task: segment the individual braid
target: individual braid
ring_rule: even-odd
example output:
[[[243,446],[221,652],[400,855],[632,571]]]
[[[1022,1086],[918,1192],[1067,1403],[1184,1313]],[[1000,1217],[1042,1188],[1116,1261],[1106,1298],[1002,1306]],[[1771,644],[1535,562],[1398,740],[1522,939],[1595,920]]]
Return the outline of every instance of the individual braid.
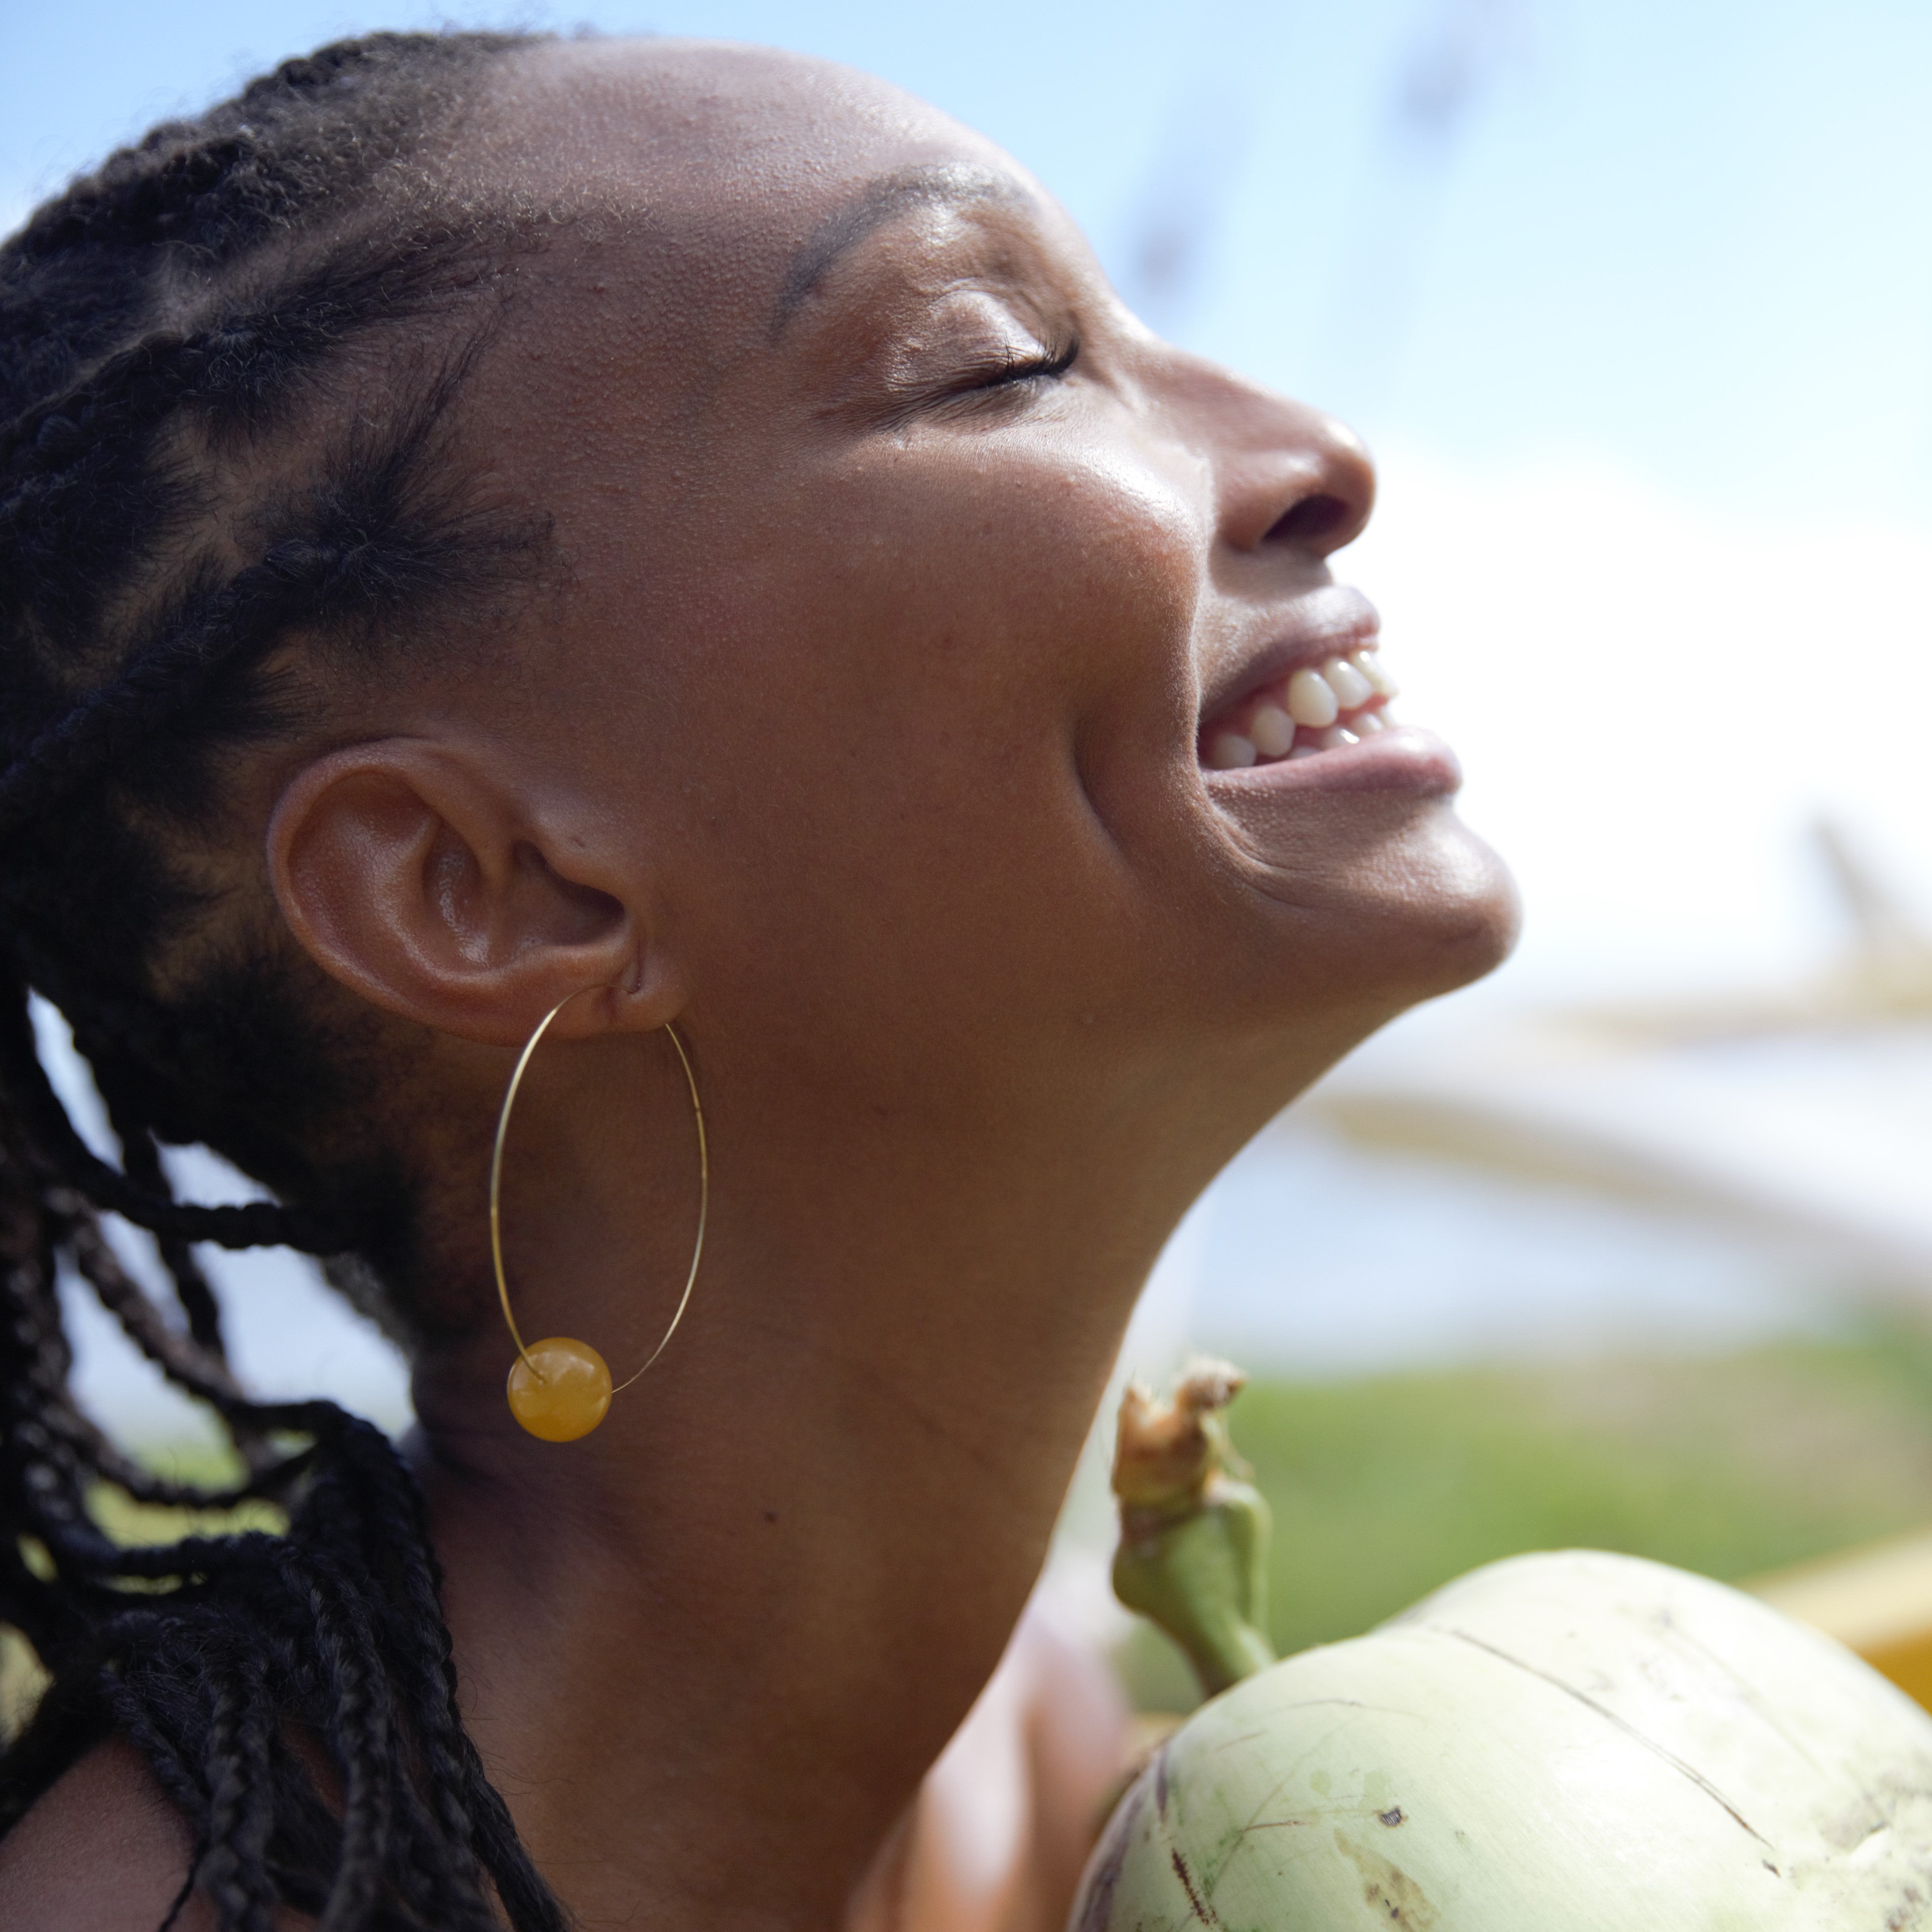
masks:
[[[372,35],[288,63],[196,121],[167,124],[40,211],[0,250],[0,1619],[27,1640],[47,1677],[34,1714],[0,1760],[0,1831],[92,1746],[116,1734],[134,1744],[189,1825],[195,1850],[169,1923],[199,1888],[224,1932],[266,1932],[291,1907],[333,1932],[560,1930],[562,1919],[465,1732],[419,1492],[388,1441],[329,1402],[256,1403],[236,1383],[195,1244],[361,1253],[393,1282],[410,1222],[393,1172],[343,1154],[362,1093],[353,1042],[322,1035],[284,949],[194,886],[176,854],[218,836],[224,753],[288,730],[303,717],[283,673],[290,647],[355,667],[486,626],[503,596],[544,565],[542,520],[479,498],[463,472],[452,423],[517,251],[536,244],[511,220],[444,206],[413,158],[520,36]],[[226,1489],[164,1480],[140,1466],[79,1408],[58,1294],[64,1273],[82,1283],[164,1377],[217,1417],[236,1451],[238,1478]],[[37,1051],[34,998],[64,1015],[106,1103],[121,1156],[105,1160],[74,1129]],[[206,1514],[269,1504],[286,1527],[124,1545],[95,1514],[102,1493]],[[176,1198],[160,1150],[200,1141],[220,1150],[276,1198],[204,1207]],[[108,1240],[105,1212],[154,1233],[177,1308],[152,1298]]]
[[[176,1234],[156,1230],[157,1247],[193,1342],[217,1360],[225,1362],[226,1353],[218,1301],[190,1241]],[[172,1199],[172,1187],[162,1162],[159,1144],[130,1098],[118,1095],[109,1087],[106,1068],[97,1066],[94,1075],[122,1150],[123,1178],[147,1199],[159,1202]]]

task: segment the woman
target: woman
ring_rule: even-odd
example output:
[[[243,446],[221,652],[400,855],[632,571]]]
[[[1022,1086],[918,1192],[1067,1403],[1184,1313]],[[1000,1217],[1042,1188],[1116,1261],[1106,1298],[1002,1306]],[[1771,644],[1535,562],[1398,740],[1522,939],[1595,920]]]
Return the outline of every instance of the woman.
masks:
[[[730,46],[382,37],[294,63],[196,122],[168,126],[38,214],[4,253],[4,879],[7,1618],[28,1634],[54,1680],[10,1762],[9,1924],[478,1925],[830,1926],[878,1902],[898,1822],[1007,1643],[1140,1282],[1186,1205],[1249,1135],[1373,1027],[1496,962],[1514,916],[1505,875],[1455,818],[1447,748],[1385,718],[1373,612],[1327,568],[1370,512],[1370,464],[1338,425],[1158,343],[1121,309],[1064,214],[998,150],[889,88],[838,68]],[[170,1501],[72,1410],[51,1276],[68,1252],[154,1355],[217,1406],[290,1531],[128,1553],[91,1526],[95,1482]],[[302,1245],[412,1352],[412,1469],[327,1405],[254,1407],[228,1382],[192,1241]],[[689,1312],[661,1360],[578,1442],[538,1441],[510,1414],[487,1210],[492,1139],[512,1062],[560,1006],[519,1094],[504,1158],[502,1229],[521,1334],[584,1337],[624,1376],[658,1344],[685,1278],[701,1201],[688,1060],[709,1139],[707,1232]],[[24,1014],[31,987],[68,1016],[116,1120],[122,1168],[89,1155],[45,1087]],[[209,1210],[172,1201],[155,1144],[202,1139],[257,1176],[280,1204]],[[181,1335],[133,1294],[94,1226],[101,1207],[158,1231],[187,1319]]]

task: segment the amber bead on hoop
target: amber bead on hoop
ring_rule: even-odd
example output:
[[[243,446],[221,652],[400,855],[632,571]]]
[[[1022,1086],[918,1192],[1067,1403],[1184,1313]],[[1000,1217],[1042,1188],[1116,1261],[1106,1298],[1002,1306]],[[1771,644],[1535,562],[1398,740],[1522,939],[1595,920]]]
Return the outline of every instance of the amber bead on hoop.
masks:
[[[600,1424],[610,1407],[613,1391],[611,1376],[604,1359],[593,1347],[575,1339],[557,1336],[538,1341],[513,1362],[508,1376],[507,1399],[514,1418],[529,1434],[547,1442],[564,1443],[587,1435]]]

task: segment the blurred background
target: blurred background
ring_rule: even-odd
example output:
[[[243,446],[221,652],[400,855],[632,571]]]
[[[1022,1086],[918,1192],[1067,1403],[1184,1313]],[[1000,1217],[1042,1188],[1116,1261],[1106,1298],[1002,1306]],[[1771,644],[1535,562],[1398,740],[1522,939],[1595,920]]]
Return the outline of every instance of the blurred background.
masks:
[[[311,0],[0,0],[0,229],[116,143],[332,36],[442,20],[716,35],[778,43],[881,73],[1000,140],[1072,209],[1126,296],[1162,332],[1353,420],[1381,458],[1383,508],[1342,568],[1378,602],[1406,714],[1444,728],[1467,766],[1466,813],[1516,867],[1529,915],[1520,953],[1493,981],[1390,1029],[1258,1140],[1199,1205],[1162,1264],[1123,1363],[1157,1376],[1193,1346],[1230,1354],[1258,1376],[1234,1423],[1276,1502],[1278,1634],[1290,1645],[1355,1630],[1469,1564],[1520,1547],[1592,1543],[1741,1576],[1932,1520],[1932,10],[1905,0],[1356,0],[1347,8],[1120,0],[960,10],[844,0],[681,0],[499,12]],[[326,1390],[400,1428],[407,1391],[394,1358],[286,1257],[221,1261],[242,1368],[264,1390]],[[88,1400],[124,1433],[155,1445],[192,1441],[194,1426],[76,1296]],[[1076,1542],[1103,1516],[1091,1474],[1076,1491]],[[188,1184],[219,1194],[217,1164],[189,1154]]]

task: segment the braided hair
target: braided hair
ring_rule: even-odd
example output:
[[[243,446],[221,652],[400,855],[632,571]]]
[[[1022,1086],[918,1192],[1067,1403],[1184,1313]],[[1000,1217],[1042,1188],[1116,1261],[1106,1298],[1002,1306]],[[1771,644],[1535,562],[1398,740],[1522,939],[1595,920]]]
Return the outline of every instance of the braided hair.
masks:
[[[522,35],[376,34],[287,63],[196,120],[164,124],[39,211],[0,250],[0,1624],[31,1648],[44,1690],[0,1760],[0,1832],[104,1738],[130,1741],[190,1826],[195,1850],[170,1923],[198,1886],[225,1932],[264,1932],[291,1906],[335,1932],[362,1928],[560,1928],[563,1922],[464,1732],[418,1491],[386,1438],[332,1403],[252,1402],[226,1366],[218,1308],[194,1248],[279,1244],[358,1264],[399,1325],[410,1228],[396,1166],[346,1153],[368,1136],[341,1129],[369,1097],[351,1038],[324,1027],[292,945],[262,903],[206,862],[224,847],[224,776],[239,749],[288,734],[305,718],[302,670],[428,648],[542,569],[546,530],[527,513],[484,502],[455,460],[451,413],[530,226],[458,202],[418,159]],[[231,1488],[162,1480],[113,1442],[76,1405],[58,1291],[62,1276],[83,1282],[150,1361],[217,1417],[235,1451]],[[64,1015],[105,1101],[121,1158],[102,1160],[71,1125],[36,1048],[34,996]],[[274,1198],[220,1207],[176,1199],[160,1148],[200,1142],[221,1151]],[[105,1532],[100,1502],[113,1495],[195,1513],[200,1533],[136,1547]],[[178,1307],[148,1293],[109,1244],[104,1212],[152,1232]],[[286,1526],[214,1534],[206,1515],[247,1504]]]

